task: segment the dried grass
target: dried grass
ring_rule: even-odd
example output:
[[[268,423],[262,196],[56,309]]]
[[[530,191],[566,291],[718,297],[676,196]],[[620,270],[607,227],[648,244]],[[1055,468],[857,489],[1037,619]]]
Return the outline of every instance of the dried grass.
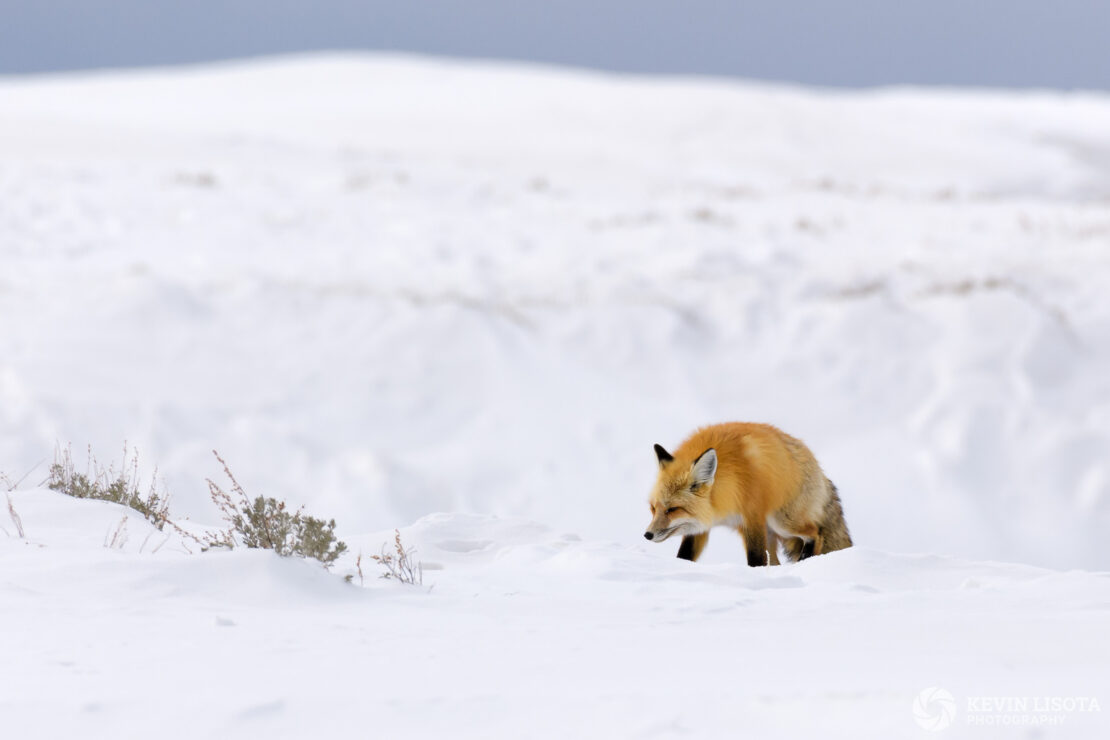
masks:
[[[395,535],[393,551],[389,551],[388,544],[383,544],[380,554],[371,556],[384,570],[380,577],[386,579],[393,579],[405,584],[422,585],[422,564],[414,558],[416,552],[415,548],[405,548],[401,540],[399,530],[395,530]],[[360,581],[362,577],[361,566],[359,568]]]
[[[232,548],[240,544],[249,548],[271,549],[283,556],[296,556],[316,559],[329,568],[348,547],[334,536],[335,520],[326,521],[305,515],[302,510],[289,512],[284,501],[262,496],[251,499],[240,485],[224,459],[214,450],[212,451],[232,485],[229,493],[211,479],[207,479],[211,497],[229,528],[205,536],[201,541],[204,548],[221,547]]]
[[[130,454],[124,442],[123,453],[123,463],[118,473],[112,463],[107,468],[100,466],[88,447],[85,472],[77,472],[69,446],[56,448],[54,461],[50,466],[47,484],[49,488],[77,498],[109,501],[126,506],[140,513],[160,531],[169,521],[169,495],[163,489],[160,493],[157,487],[157,468],[152,474],[149,486],[145,490],[139,481],[139,458],[137,450]]]

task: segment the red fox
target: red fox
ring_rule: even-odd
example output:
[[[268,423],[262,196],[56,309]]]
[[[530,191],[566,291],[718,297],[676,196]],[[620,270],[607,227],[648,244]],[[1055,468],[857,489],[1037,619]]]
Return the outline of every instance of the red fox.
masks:
[[[836,487],[825,476],[811,451],[800,441],[767,424],[728,423],[699,428],[671,454],[658,444],[654,446],[660,469],[658,478],[649,498],[653,518],[644,537],[659,543],[678,533],[683,536],[677,557],[696,561],[706,546],[709,530],[717,524],[736,528],[744,539],[749,566],[778,565],[778,544],[781,539],[785,555],[790,562],[852,546]]]

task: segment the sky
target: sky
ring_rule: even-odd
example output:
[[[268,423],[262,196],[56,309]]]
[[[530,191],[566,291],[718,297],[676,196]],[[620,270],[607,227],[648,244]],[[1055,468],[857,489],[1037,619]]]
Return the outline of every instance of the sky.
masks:
[[[176,64],[315,50],[397,51],[460,57],[517,60],[636,73],[728,76],[847,87],[903,84],[1110,90],[1110,3],[1105,0],[682,0],[562,0],[555,2],[503,0],[0,0],[0,74]]]

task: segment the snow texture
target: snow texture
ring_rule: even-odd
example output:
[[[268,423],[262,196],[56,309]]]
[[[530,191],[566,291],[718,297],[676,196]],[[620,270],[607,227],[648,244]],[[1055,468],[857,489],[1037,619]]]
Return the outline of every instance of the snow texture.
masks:
[[[687,79],[648,79],[383,56],[314,56],[171,70],[0,79],[0,469],[13,479],[34,471],[10,498],[27,537],[0,506],[0,727],[13,737],[496,737],[918,737],[940,709],[913,701],[934,686],[957,699],[948,737],[1106,737],[1103,711],[1069,711],[1053,726],[1028,725],[1033,710],[981,727],[971,697],[1094,697],[1110,707],[1110,550],[1110,98],[1095,95],[899,89],[844,93]],[[725,420],[768,421],[807,441],[840,491],[857,548],[778,568],[748,569],[738,535],[714,530],[701,563],[674,560],[675,545],[643,542],[656,441],[671,449],[696,425]],[[210,451],[218,448],[250,495],[276,496],[336,522],[351,551],[333,569],[249,550],[206,553],[113,504],[71,499],[39,486],[56,442],[109,461],[125,439],[139,448],[145,475],[157,466],[188,529],[219,524],[203,479],[222,474]],[[424,589],[381,581],[365,562],[398,528],[425,564]],[[345,584],[361,551],[367,580]]]

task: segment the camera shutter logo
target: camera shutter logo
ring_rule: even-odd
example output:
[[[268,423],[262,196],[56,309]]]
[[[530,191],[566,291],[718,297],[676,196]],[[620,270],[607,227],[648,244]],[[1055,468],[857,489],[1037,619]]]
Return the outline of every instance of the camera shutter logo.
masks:
[[[913,701],[913,714],[918,725],[927,730],[939,732],[945,729],[953,722],[956,712],[956,700],[947,690],[937,687],[930,687],[921,691]]]

